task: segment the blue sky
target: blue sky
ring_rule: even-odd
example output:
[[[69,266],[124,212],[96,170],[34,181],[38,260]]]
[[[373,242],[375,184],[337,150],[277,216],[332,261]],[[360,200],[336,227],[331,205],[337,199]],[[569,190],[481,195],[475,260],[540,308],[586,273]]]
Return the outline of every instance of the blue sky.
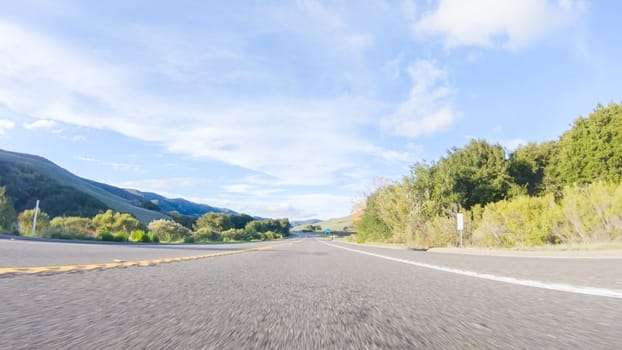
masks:
[[[578,116],[589,114],[598,103],[622,102],[621,2],[615,1],[476,0],[402,1],[276,1],[3,1],[0,11],[0,148],[44,156],[78,175],[111,184],[179,197],[265,217],[326,218],[349,215],[353,204],[374,188],[375,177],[398,181],[415,161],[439,159],[451,147],[463,145],[474,137],[502,144],[510,151],[522,143],[556,139]]]

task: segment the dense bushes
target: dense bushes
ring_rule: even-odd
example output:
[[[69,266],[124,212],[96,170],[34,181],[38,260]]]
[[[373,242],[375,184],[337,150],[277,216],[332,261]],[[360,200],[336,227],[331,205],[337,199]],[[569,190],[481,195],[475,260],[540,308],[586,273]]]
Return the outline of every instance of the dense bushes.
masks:
[[[288,219],[281,219],[277,220],[273,219],[256,220],[249,216],[244,214],[207,213],[197,219],[192,236],[194,242],[223,241],[225,242],[247,240],[268,240],[281,238],[289,235],[290,224]]]
[[[182,225],[174,221],[170,220],[162,219],[151,221],[148,226],[149,231],[153,232],[161,241],[166,241],[173,242],[180,241],[192,234],[190,230]]]
[[[480,245],[505,247],[538,245],[550,243],[587,243],[608,241],[620,239],[622,232],[622,185],[614,185],[602,183],[596,183],[591,185],[566,187],[563,191],[563,197],[557,204],[552,193],[542,197],[521,196],[509,201],[504,201],[486,206],[481,223],[473,232],[473,243]]]
[[[474,140],[462,149],[453,149],[436,163],[418,163],[413,166],[412,173],[400,182],[381,186],[365,200],[355,222],[358,241],[410,242],[413,246],[426,247],[453,245],[457,243],[455,216],[457,212],[465,213],[466,223],[465,240],[469,244],[502,247],[529,246],[546,244],[599,242],[622,239],[622,117],[622,105],[613,104],[607,107],[600,106],[587,118],[577,118],[572,129],[562,135],[558,141],[522,146],[507,157],[500,145],[491,145],[481,140]]]
[[[37,222],[34,236],[41,237],[69,239],[85,239],[124,242],[184,242],[189,243],[196,242],[258,240],[268,240],[281,238],[289,235],[290,224],[288,219],[273,219],[257,220],[247,214],[236,214],[208,213],[195,220],[189,220],[175,212],[176,221],[163,219],[151,221],[147,228],[136,218],[129,214],[116,212],[109,210],[99,213],[92,218],[73,216],[57,216],[50,220],[50,215],[40,210],[37,214]],[[6,193],[5,187],[0,186],[0,233],[13,233],[17,230],[22,235],[33,235],[32,226],[35,210],[27,209],[16,215],[11,198]],[[193,223],[194,232],[184,225]]]
[[[153,221],[146,227],[130,214],[114,212],[110,210],[100,213],[93,218],[75,217],[56,217],[50,220],[48,214],[39,210],[35,236],[40,237],[67,239],[80,239],[125,242],[179,242],[192,243],[196,242],[269,240],[282,238],[288,235],[290,225],[288,219],[272,220],[274,219],[256,220],[247,215],[236,215],[208,213],[196,222],[204,227],[196,227],[194,232],[181,224],[172,220],[161,219]],[[19,232],[24,235],[31,235],[34,210],[24,210],[17,218]],[[0,214],[2,211],[2,187],[0,187]],[[10,211],[7,219],[3,219],[10,225]],[[230,227],[226,230],[216,231],[224,227]],[[243,228],[235,228],[244,224]]]
[[[520,196],[512,200],[493,203],[486,206],[481,223],[473,233],[473,242],[480,245],[509,247],[538,245],[548,243],[559,243],[561,239],[553,234],[552,223],[557,209],[552,194],[542,197]]]

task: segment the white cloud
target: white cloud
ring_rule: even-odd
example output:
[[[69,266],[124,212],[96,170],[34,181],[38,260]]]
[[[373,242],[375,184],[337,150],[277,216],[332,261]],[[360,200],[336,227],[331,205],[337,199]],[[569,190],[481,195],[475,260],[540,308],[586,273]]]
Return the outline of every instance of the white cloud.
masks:
[[[506,151],[510,153],[516,150],[518,147],[523,146],[528,144],[529,143],[525,140],[520,138],[515,138],[511,139],[505,139],[500,141],[500,143],[506,150]]]
[[[432,61],[420,60],[415,62],[408,67],[408,73],[413,85],[407,99],[401,103],[393,114],[382,121],[381,125],[392,130],[395,135],[415,138],[430,135],[448,128],[452,125],[455,119],[455,113],[452,106],[447,100],[451,90],[447,82],[447,72],[436,66]]]
[[[373,101],[354,97],[289,97],[273,99],[232,96],[204,96],[200,99],[189,100],[146,89],[142,85],[141,76],[126,66],[113,66],[109,63],[40,33],[0,19],[0,83],[0,102],[12,110],[46,119],[28,125],[32,127],[48,125],[55,121],[82,126],[113,130],[128,136],[143,140],[159,142],[171,152],[213,159],[238,166],[279,179],[282,184],[320,185],[333,182],[336,174],[355,167],[366,166],[352,160],[357,155],[370,155],[383,159],[377,146],[358,134],[357,128],[373,121],[373,116],[381,106]],[[358,45],[367,41],[353,35],[351,44]],[[131,165],[116,164],[116,169],[125,169]]]
[[[315,218],[326,219],[338,216],[345,216],[350,214],[355,199],[354,196],[342,195],[327,193],[316,193],[312,194],[279,194],[265,198],[248,196],[242,202],[239,196],[222,195],[211,198],[189,198],[189,200],[201,203],[206,203],[213,206],[229,208],[233,210],[263,217],[286,217],[292,220],[297,220]]]
[[[556,1],[540,0],[439,0],[438,5],[434,10],[424,13],[414,25],[415,34],[420,38],[441,37],[446,48],[465,46],[494,47],[498,45],[506,49],[515,50],[543,37],[549,33],[571,24],[576,17],[585,7],[585,1],[579,0],[560,0]]]
[[[399,78],[401,73],[402,73],[402,64],[405,58],[404,52],[400,52],[396,57],[392,59],[385,63],[383,69],[386,73],[389,78],[393,79],[397,79]]]
[[[148,179],[128,181],[122,182],[117,184],[118,187],[136,189],[147,192],[152,192],[165,193],[169,190],[174,190],[180,188],[190,188],[200,186],[204,186],[210,184],[211,180],[204,178],[182,177],[173,177],[175,178],[157,179]],[[181,197],[180,195],[175,197]]]
[[[222,188],[226,193],[233,194],[238,194],[246,196],[263,197],[278,193],[286,191],[281,188],[273,188],[264,186],[260,186],[249,184],[244,184],[240,183],[240,184],[223,185]]]
[[[144,173],[145,171],[141,165],[129,163],[109,162],[90,157],[82,156],[74,156],[73,158],[76,160],[95,163],[104,166],[109,167],[116,171],[129,171],[137,173]]]
[[[0,119],[0,135],[4,135],[7,131],[14,128],[15,127],[15,123],[13,121],[4,119]]]
[[[42,128],[45,129],[53,129],[57,127],[58,123],[53,120],[45,119],[41,119],[30,123],[25,123],[23,124],[24,128],[29,130]]]

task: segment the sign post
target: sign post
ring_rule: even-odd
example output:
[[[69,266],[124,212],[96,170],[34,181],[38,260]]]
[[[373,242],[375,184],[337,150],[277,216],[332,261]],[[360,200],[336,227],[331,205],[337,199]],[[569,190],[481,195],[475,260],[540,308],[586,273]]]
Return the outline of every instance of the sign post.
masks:
[[[39,205],[40,201],[38,199],[36,202],[36,206],[34,214],[32,229],[32,235],[35,236],[36,226],[37,217],[39,209]]]
[[[329,235],[331,233],[331,229],[330,228],[326,228],[324,231],[326,235]],[[331,239],[332,241],[332,237],[331,235]]]
[[[459,247],[462,248],[463,248],[463,239],[464,221],[464,217],[463,213],[457,213],[456,220],[457,218],[457,228],[459,232]]]

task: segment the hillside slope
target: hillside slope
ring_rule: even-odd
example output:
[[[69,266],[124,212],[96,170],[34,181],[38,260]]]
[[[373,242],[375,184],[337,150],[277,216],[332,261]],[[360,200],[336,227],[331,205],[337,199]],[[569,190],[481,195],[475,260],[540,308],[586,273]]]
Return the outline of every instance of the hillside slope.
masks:
[[[169,217],[165,212],[174,210],[183,215],[199,216],[208,211],[225,212],[233,212],[227,209],[215,208],[207,205],[194,203],[181,199],[175,199],[171,200],[156,194],[124,189],[79,177],[60,167],[47,159],[38,156],[0,150],[0,186],[6,186],[8,195],[12,198],[15,207],[18,212],[27,209],[34,208],[37,198],[41,201],[41,208],[52,216],[67,215],[92,216],[103,210],[112,209],[117,211],[130,213],[146,224],[156,219]],[[146,210],[143,206],[149,208],[156,210]],[[149,206],[145,204],[158,204]]]
[[[322,230],[329,228],[333,231],[353,231],[353,225],[352,216],[349,216],[344,217],[340,218],[336,218],[323,221],[315,222],[314,225],[321,226]],[[291,230],[296,231],[301,231],[309,224],[304,224],[295,227]]]

